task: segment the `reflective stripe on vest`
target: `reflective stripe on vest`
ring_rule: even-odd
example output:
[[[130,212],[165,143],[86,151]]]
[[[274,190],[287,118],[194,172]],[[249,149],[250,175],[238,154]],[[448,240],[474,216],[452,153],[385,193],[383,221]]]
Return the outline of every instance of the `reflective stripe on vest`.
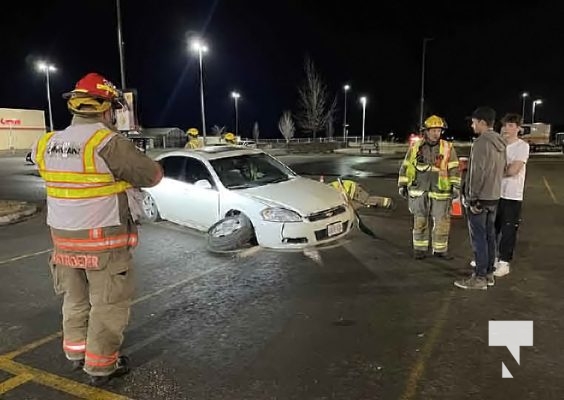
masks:
[[[37,148],[37,159],[39,172],[42,177],[47,183],[47,195],[51,197],[63,199],[83,199],[101,197],[113,195],[123,192],[132,186],[126,182],[122,181],[116,182],[111,173],[98,173],[95,160],[95,155],[97,147],[113,132],[107,129],[99,129],[88,140],[85,145],[82,156],[83,172],[52,171],[46,170],[45,161],[45,157],[48,143],[55,132],[51,132],[45,135],[39,140]],[[95,185],[96,186],[78,188],[74,187],[57,186],[58,183]]]
[[[421,169],[426,168],[426,172],[438,172],[439,176],[437,184],[440,191],[450,191],[451,187],[451,183],[448,176],[448,168],[451,149],[452,148],[450,143],[441,139],[440,142],[439,153],[442,157],[439,169],[433,165],[421,165],[417,163],[417,154],[421,146],[424,142],[423,139],[415,142],[410,146],[408,158],[403,163],[406,169],[405,176],[400,176],[398,183],[403,184],[411,185],[416,177],[418,167]]]
[[[61,237],[54,234],[52,236],[53,244],[57,250],[61,250],[83,252],[89,252],[106,251],[112,249],[124,247],[128,246],[133,247],[137,246],[138,240],[138,235],[134,233],[126,234],[128,233],[119,235],[103,237],[98,239],[81,239]]]

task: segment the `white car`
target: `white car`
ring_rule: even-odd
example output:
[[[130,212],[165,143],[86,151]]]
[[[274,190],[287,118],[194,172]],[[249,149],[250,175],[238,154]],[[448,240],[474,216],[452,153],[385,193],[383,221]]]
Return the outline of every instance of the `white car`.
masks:
[[[325,244],[341,239],[351,231],[354,221],[354,211],[340,192],[325,184],[296,175],[291,169],[273,157],[260,150],[237,146],[214,146],[195,150],[179,150],[160,155],[155,159],[163,166],[164,178],[156,187],[142,189],[146,192],[143,205],[146,220],[155,221],[159,218],[209,233],[210,239],[225,240],[232,246],[243,237],[236,235],[248,229],[261,247],[279,249],[294,249]]]

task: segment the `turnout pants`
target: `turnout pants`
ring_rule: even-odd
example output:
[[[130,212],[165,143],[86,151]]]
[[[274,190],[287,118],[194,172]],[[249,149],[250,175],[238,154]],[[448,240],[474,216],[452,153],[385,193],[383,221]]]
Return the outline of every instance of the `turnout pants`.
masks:
[[[131,254],[127,248],[117,249],[102,253],[77,254],[60,252],[55,248],[50,260],[50,267],[54,283],[55,292],[63,295],[63,348],[68,360],[84,360],[84,371],[93,376],[107,376],[115,370],[120,348],[123,341],[123,333],[128,323],[134,288],[131,264]],[[94,266],[99,269],[90,268]]]
[[[413,247],[415,251],[422,251],[427,252],[429,247],[429,219],[431,218],[433,224],[432,228],[431,241],[432,248],[434,253],[445,253],[448,249],[448,241],[450,229],[450,216],[451,200],[438,200],[430,198],[426,192],[424,195],[417,197],[409,197],[409,209],[414,218],[412,233],[413,233]]]

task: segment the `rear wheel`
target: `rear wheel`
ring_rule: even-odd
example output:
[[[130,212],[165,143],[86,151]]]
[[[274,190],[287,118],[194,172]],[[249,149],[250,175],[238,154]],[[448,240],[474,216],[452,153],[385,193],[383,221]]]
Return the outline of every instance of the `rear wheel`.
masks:
[[[208,248],[212,251],[219,252],[223,252],[239,250],[247,246],[253,241],[254,235],[254,229],[249,219],[244,214],[239,214],[235,215],[231,215],[219,221],[210,227],[208,231]]]

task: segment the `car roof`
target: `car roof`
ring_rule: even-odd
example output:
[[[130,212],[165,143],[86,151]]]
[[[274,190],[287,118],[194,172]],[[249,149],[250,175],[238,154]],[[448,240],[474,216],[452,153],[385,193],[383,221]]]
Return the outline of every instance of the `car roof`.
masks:
[[[176,150],[164,153],[157,156],[156,159],[159,160],[165,157],[176,156],[193,157],[210,161],[211,160],[241,156],[245,155],[264,154],[261,150],[249,148],[245,146],[223,145],[218,146],[209,146],[197,149],[188,149]]]

